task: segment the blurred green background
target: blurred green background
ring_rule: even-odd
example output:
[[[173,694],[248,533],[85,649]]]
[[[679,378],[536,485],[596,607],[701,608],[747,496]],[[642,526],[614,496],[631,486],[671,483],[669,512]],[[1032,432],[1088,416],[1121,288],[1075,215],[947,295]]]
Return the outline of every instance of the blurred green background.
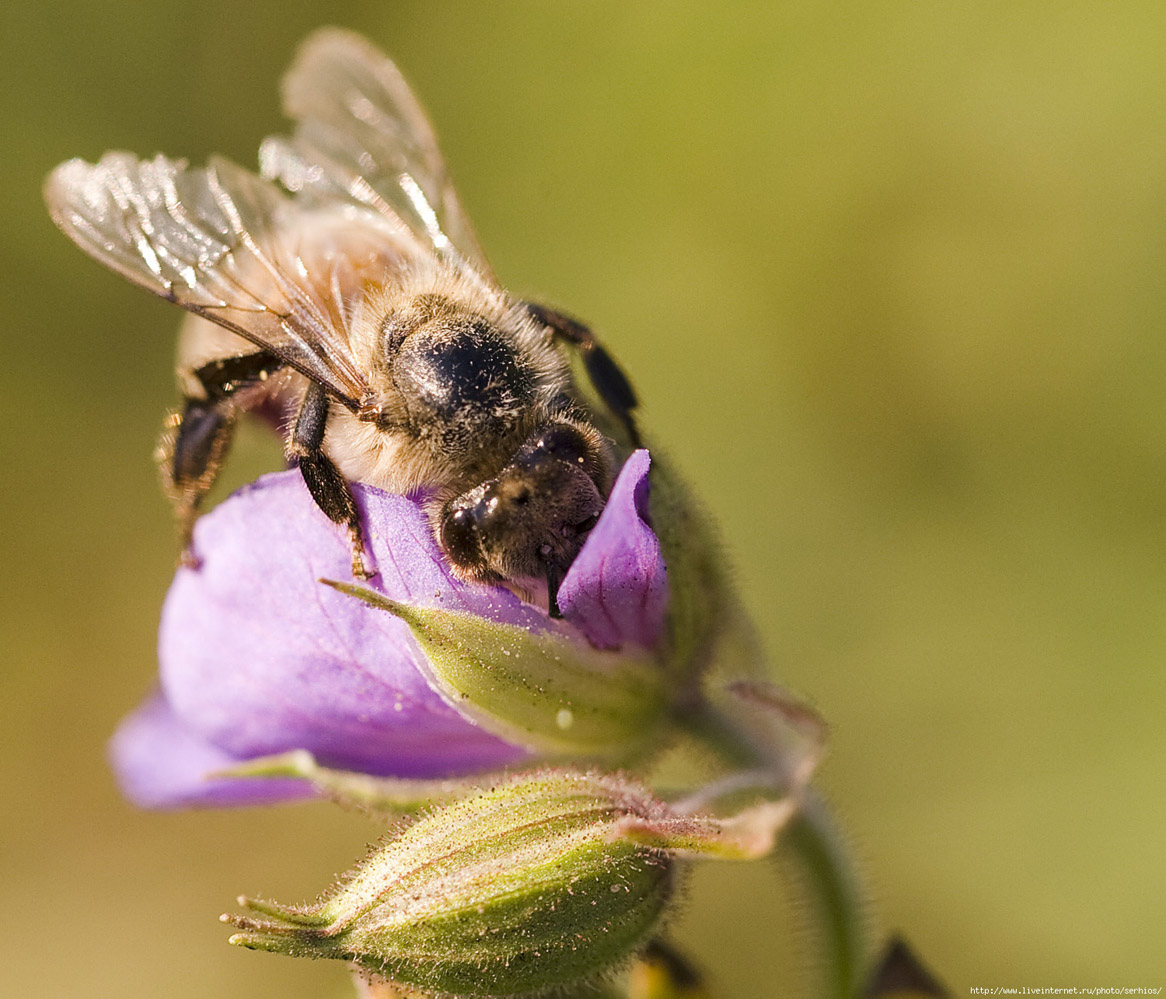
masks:
[[[0,63],[3,500],[3,638],[0,993],[13,996],[322,997],[347,995],[342,969],[235,951],[215,918],[240,890],[288,899],[312,894],[378,834],[362,819],[322,805],[227,813],[138,814],[120,800],[103,760],[106,737],[152,683],[155,621],[172,569],[174,533],[149,457],[162,413],[174,400],[169,366],[178,312],[99,269],[53,229],[39,199],[41,179],[57,161],[118,148],[202,158],[215,150],[252,165],[259,138],[281,128],[275,86],[299,39],[316,24],[336,22],[365,32],[394,55],[432,113],[464,200],[498,272],[511,290],[557,303],[594,323],[637,380],[647,422],[715,514],[782,681],[811,700],[833,726],[823,779],[870,881],[877,927],[903,930],[957,995],[974,986],[1165,986],[1166,570],[1166,7],[1148,3],[588,3],[61,3],[8,2],[0,15],[6,54]],[[732,999],[805,995],[788,892],[766,867],[702,868],[675,928]],[[234,482],[258,472],[271,448],[250,436],[231,463]]]

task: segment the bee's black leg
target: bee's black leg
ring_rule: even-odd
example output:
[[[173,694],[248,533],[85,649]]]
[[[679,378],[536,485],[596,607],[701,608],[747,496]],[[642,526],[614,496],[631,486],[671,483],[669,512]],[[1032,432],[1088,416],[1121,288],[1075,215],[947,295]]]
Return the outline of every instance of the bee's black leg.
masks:
[[[557,601],[558,591],[566,572],[554,564],[547,564],[546,569],[546,576],[548,591],[548,611],[550,618],[561,619],[562,614]]]
[[[639,404],[635,392],[625,374],[587,326],[556,310],[534,303],[525,303],[527,311],[533,318],[551,328],[555,334],[578,348],[589,377],[596,391],[604,403],[625,427],[633,447],[638,448],[642,445],[632,411]]]
[[[157,452],[164,490],[173,503],[180,527],[181,559],[188,561],[192,528],[201,502],[214,482],[234,433],[238,410],[234,397],[242,389],[255,386],[283,367],[283,362],[266,350],[255,353],[224,358],[208,363],[194,372],[205,393],[202,398],[186,397],[183,410],[171,413],[167,418]]]
[[[179,526],[181,561],[190,565],[190,548],[192,531],[201,502],[213,484],[234,434],[236,419],[234,406],[187,397],[183,410],[171,412],[167,417],[156,454],[165,492],[173,505]]]
[[[316,383],[311,383],[306,393],[287,447],[287,457],[296,463],[315,502],[325,515],[335,523],[346,526],[352,553],[352,571],[357,578],[368,579],[372,574],[365,565],[363,541],[358,511],[348,484],[335,465],[322,450],[327,422],[329,399],[325,390]]]
[[[194,374],[203,387],[208,401],[222,401],[232,398],[241,390],[259,385],[284,367],[285,363],[272,352],[261,350],[249,354],[230,356],[213,360],[196,369]]]

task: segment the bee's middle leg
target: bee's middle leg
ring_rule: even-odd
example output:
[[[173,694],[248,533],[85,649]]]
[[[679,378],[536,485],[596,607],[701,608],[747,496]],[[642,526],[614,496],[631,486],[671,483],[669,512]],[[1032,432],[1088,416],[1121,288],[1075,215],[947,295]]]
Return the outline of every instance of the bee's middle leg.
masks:
[[[358,579],[368,579],[373,573],[366,566],[359,514],[348,483],[332,461],[322,450],[327,422],[329,399],[325,390],[316,383],[311,383],[306,393],[286,449],[288,459],[296,463],[315,503],[331,521],[346,526],[352,555],[352,572]]]

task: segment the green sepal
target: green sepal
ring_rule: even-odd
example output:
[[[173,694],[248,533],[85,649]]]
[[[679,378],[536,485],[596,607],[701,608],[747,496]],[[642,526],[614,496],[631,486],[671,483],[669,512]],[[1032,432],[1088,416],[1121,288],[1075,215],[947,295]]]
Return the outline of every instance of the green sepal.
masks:
[[[394,615],[406,623],[427,658],[432,685],[448,701],[493,734],[549,759],[588,759],[620,764],[636,758],[659,742],[666,717],[669,678],[653,657],[643,653],[602,651],[553,627],[540,632],[492,621],[470,613],[405,604],[358,585],[322,580],[329,585]]]
[[[297,778],[307,781],[323,796],[346,806],[392,816],[412,814],[438,803],[457,798],[501,778],[501,774],[481,774],[459,778],[422,779],[382,777],[321,766],[310,751],[300,749],[247,761],[216,773],[211,776],[229,778]]]

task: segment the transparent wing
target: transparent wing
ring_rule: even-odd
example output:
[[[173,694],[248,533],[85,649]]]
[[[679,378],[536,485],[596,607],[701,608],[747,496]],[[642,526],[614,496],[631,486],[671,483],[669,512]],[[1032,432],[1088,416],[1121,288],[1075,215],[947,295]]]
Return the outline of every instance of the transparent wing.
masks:
[[[396,66],[364,38],[336,28],[324,28],[308,36],[283,82],[283,110],[297,125],[291,138],[273,137],[264,141],[260,154],[264,176],[279,180],[290,190],[309,198],[346,198],[379,211],[392,222],[403,222],[416,238],[442,259],[498,285],[454,192],[431,125]]]
[[[345,253],[317,254],[307,262],[298,249],[296,234],[304,228],[299,207],[273,185],[223,159],[212,160],[206,168],[191,169],[183,162],[161,157],[142,162],[129,153],[112,152],[93,165],[77,159],[61,164],[46,181],[45,196],[54,222],[82,249],[131,281],[221,325],[270,350],[352,408],[368,403],[372,394],[349,347],[347,302],[360,281]]]

